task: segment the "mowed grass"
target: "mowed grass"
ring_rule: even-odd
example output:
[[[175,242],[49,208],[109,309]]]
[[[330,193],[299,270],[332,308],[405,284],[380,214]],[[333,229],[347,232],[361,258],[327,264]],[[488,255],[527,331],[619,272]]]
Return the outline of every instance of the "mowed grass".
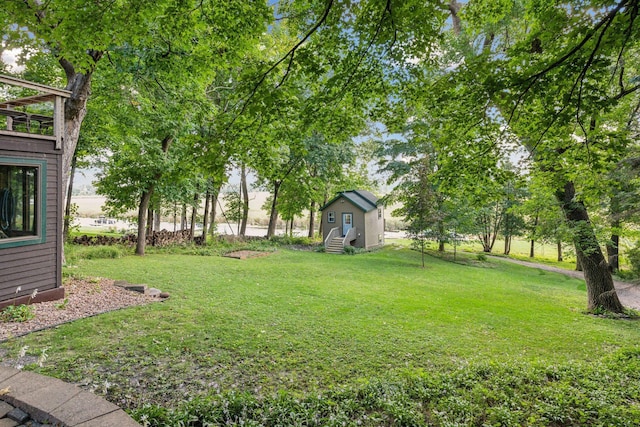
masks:
[[[492,260],[472,265],[462,265],[428,257],[426,269],[420,268],[420,254],[407,248],[387,247],[380,251],[348,257],[282,249],[266,257],[241,260],[220,257],[152,254],[142,258],[131,256],[115,259],[79,260],[72,274],[123,279],[133,283],[144,283],[172,294],[166,302],[105,314],[9,341],[1,345],[14,358],[25,345],[35,357],[45,348],[48,356],[43,368],[30,368],[86,386],[124,407],[137,408],[148,402],[173,407],[185,399],[220,391],[236,391],[264,397],[282,389],[297,396],[351,386],[405,372],[443,372],[478,363],[548,366],[591,362],[621,351],[635,349],[640,338],[637,321],[605,319],[584,314],[586,292],[582,281],[551,273]]]

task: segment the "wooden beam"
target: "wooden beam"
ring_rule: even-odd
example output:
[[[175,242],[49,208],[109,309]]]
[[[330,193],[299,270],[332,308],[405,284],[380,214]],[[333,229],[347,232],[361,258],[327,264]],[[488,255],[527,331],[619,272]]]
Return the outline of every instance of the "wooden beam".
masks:
[[[38,95],[0,102],[0,108],[5,108],[5,109],[13,107],[25,106],[30,105],[48,102],[53,102],[57,95],[53,94],[42,94]]]
[[[13,77],[4,75],[0,75],[0,83],[4,83],[17,86],[40,91],[45,93],[50,94],[61,96],[67,98],[71,97],[71,92],[66,90],[56,88],[49,86],[27,81]]]

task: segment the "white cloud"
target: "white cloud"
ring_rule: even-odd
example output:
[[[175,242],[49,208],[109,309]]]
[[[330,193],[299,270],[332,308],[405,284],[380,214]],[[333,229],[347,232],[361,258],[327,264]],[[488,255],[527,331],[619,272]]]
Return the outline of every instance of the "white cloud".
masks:
[[[21,48],[13,48],[15,49],[10,49],[3,52],[1,58],[3,63],[5,63],[12,72],[19,72],[23,71],[24,67],[17,64],[17,59],[21,52]]]

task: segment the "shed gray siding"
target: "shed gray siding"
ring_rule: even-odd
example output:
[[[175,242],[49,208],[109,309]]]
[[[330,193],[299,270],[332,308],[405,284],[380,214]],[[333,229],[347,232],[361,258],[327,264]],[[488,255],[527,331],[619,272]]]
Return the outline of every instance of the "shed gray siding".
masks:
[[[367,211],[363,211],[362,202],[359,207],[349,199],[353,197],[351,193],[349,198],[342,195],[338,196],[322,208],[323,234],[324,241],[333,227],[338,227],[342,236],[342,213],[353,213],[353,225],[356,229],[356,237],[355,241],[351,242],[352,246],[362,248],[369,249],[384,245],[384,214],[382,205],[378,206]],[[328,216],[329,212],[335,212],[335,223],[328,223]],[[381,218],[378,218],[378,209],[381,209]],[[356,197],[355,201],[360,201]],[[372,207],[376,205],[371,203]]]
[[[55,141],[0,135],[0,157],[15,159],[32,159],[46,162],[46,189],[40,189],[40,195],[45,201],[46,210],[44,227],[45,239],[43,243],[30,244],[13,247],[0,247],[0,302],[22,296],[29,295],[36,289],[41,292],[61,287],[62,280],[61,265],[62,243],[61,239],[62,231],[62,193],[61,188],[62,150],[55,150]],[[22,290],[16,293],[18,286]]]

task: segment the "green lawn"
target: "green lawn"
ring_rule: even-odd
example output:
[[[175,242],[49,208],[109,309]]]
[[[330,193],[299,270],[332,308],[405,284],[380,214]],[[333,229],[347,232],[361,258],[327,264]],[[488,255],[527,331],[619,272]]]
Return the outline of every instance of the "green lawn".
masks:
[[[356,387],[375,381],[427,372],[452,374],[470,366],[508,366],[526,370],[530,367],[588,366],[597,361],[636,351],[640,336],[638,322],[592,317],[583,313],[587,300],[583,281],[493,260],[466,266],[428,257],[426,269],[420,268],[419,254],[406,248],[388,247],[380,251],[348,257],[282,249],[267,257],[243,260],[206,256],[152,254],[141,258],[79,260],[73,274],[107,277],[149,284],[172,294],[166,302],[97,316],[1,344],[14,357],[25,344],[35,356],[45,347],[49,357],[42,372],[90,387],[121,406],[138,409],[147,402],[173,407],[194,396],[230,392],[249,393],[254,399],[273,395],[279,390],[301,397],[332,390]]]

